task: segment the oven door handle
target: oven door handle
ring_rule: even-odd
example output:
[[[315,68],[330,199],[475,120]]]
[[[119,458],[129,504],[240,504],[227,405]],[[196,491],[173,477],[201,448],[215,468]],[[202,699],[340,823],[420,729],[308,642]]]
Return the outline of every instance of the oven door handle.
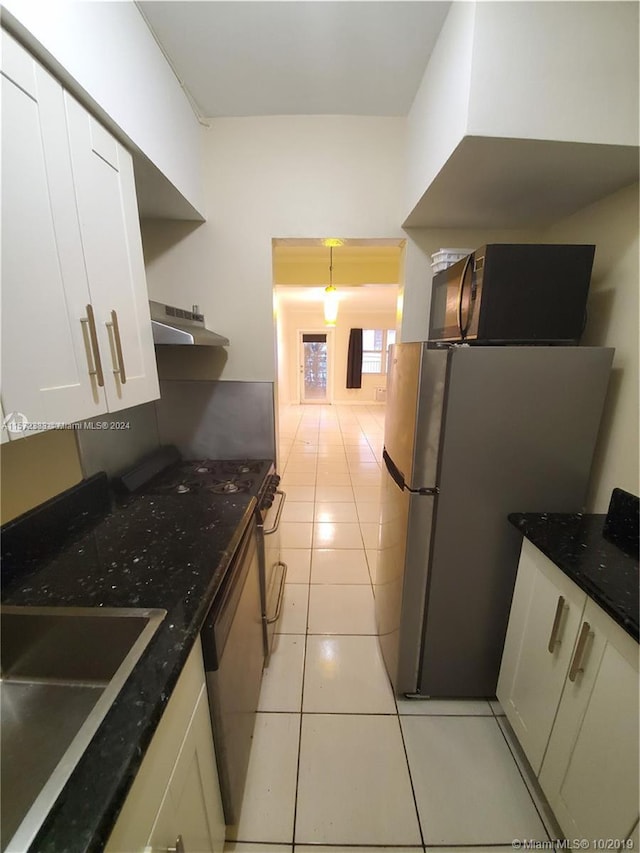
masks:
[[[280,496],[281,498],[276,514],[275,522],[272,527],[264,529],[264,535],[269,535],[275,533],[278,529],[281,518],[282,513],[286,499],[286,493],[281,490],[276,490],[275,494]]]
[[[272,624],[278,621],[281,612],[284,595],[286,578],[288,566],[282,561],[280,561],[276,564],[284,569],[283,570],[275,613],[272,617],[266,617],[266,624]]]

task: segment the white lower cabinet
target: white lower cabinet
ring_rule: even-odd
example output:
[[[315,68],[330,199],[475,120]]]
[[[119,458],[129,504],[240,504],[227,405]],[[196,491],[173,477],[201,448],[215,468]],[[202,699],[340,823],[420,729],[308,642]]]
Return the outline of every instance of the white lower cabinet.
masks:
[[[622,839],[630,834],[638,818],[639,805],[638,668],[638,644],[599,607],[589,599],[582,617],[580,635],[586,638],[583,648],[577,647],[575,658],[575,681],[567,680],[540,774],[539,781],[562,829],[568,837],[594,839]]]
[[[190,853],[221,853],[224,847],[225,827],[209,713],[201,647],[198,640],[187,662],[165,711],[106,846],[107,853],[164,853],[172,848]]]
[[[638,643],[532,544],[524,540],[498,684],[497,695],[566,838],[587,840],[597,849],[599,839],[627,839],[637,823],[639,808],[639,762]]]
[[[508,719],[535,773],[539,773],[568,671],[587,596],[544,555],[525,539],[523,544],[510,615],[497,690],[497,695]]]

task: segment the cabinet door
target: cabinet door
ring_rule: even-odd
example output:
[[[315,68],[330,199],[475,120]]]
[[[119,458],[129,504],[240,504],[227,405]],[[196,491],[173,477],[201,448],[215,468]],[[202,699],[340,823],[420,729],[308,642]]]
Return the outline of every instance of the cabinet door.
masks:
[[[65,92],[69,138],[79,220],[92,304],[95,311],[98,337],[103,363],[108,409],[114,411],[158,398],[159,391],[149,309],[131,155],[88,112]]]
[[[106,412],[104,392],[97,386],[87,323],[87,305],[90,300],[76,213],[62,88],[21,46],[2,31],[2,390],[5,413],[20,412],[31,422],[70,422]],[[13,432],[11,438],[34,434]]]
[[[175,846],[178,837],[182,838],[185,851],[197,851],[201,853],[221,853],[224,846],[225,828],[222,804],[218,783],[206,689],[203,687],[185,739],[147,845],[146,851],[162,851]]]
[[[0,430],[0,443],[4,443],[9,441],[9,431],[5,425],[5,415],[3,406],[0,401],[0,423],[2,424],[2,428]]]
[[[509,721],[535,773],[539,772],[551,732],[580,624],[580,620],[587,596],[543,554],[526,539],[523,544],[508,626],[497,690],[497,694]]]
[[[638,782],[639,745],[638,730],[638,644],[595,604],[589,600],[581,622],[580,635],[585,641],[584,645],[579,642],[573,659],[539,780],[558,821],[567,837],[588,839],[625,838],[631,831],[638,818],[639,787]]]

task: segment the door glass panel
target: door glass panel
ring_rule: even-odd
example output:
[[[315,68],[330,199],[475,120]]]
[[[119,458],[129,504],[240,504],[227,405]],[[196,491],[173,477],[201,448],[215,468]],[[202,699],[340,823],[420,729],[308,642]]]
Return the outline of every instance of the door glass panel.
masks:
[[[326,400],[327,394],[327,348],[326,335],[303,335],[303,400],[308,401],[315,401]]]

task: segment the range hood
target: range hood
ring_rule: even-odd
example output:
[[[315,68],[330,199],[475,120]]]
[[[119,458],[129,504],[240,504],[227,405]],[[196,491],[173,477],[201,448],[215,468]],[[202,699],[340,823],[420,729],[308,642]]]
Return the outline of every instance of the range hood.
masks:
[[[149,301],[154,344],[161,345],[228,346],[229,339],[205,328],[204,316],[199,313],[198,306],[194,305],[192,310],[185,310],[153,301]]]

